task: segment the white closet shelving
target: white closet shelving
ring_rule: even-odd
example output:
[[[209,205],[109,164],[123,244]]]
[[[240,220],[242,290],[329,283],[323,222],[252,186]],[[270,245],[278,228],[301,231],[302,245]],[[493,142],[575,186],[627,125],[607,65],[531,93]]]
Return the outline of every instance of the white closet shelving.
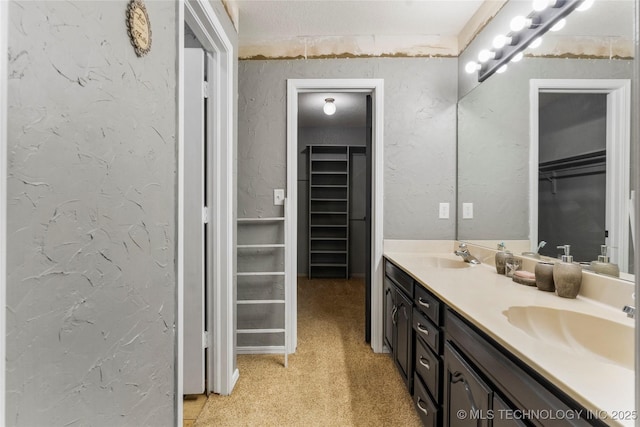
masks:
[[[284,217],[248,218],[237,218],[238,238],[237,253],[238,258],[237,287],[237,354],[284,354],[284,367],[288,366],[287,342],[287,317],[289,280],[286,276],[287,249],[285,245],[287,220],[285,211]]]

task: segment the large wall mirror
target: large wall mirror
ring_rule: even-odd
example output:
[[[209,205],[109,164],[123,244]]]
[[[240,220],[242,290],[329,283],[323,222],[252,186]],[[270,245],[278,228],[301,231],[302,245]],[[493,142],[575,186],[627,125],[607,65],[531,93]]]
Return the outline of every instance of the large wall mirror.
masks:
[[[631,154],[629,129],[631,117],[638,115],[630,110],[630,83],[633,73],[634,0],[596,1],[591,11],[572,13],[567,19],[567,25],[560,33],[546,34],[541,52],[529,52],[521,62],[510,65],[506,73],[494,75],[482,83],[461,84],[468,89],[458,102],[458,178],[457,239],[493,247],[500,241],[511,241],[514,252],[535,250],[542,239],[548,244],[539,251],[542,255],[555,257],[560,253],[556,245],[571,244],[576,260],[586,262],[597,259],[602,243],[609,246],[612,260],[621,265],[622,277],[632,280],[634,244],[630,224],[630,172],[638,168],[638,156]],[[510,13],[506,6],[499,14]],[[483,32],[496,30],[487,26]]]

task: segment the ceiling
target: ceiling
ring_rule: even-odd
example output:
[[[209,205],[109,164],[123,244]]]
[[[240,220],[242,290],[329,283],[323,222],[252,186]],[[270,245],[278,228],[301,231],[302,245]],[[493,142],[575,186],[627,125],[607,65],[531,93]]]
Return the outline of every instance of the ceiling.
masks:
[[[319,92],[317,93],[303,93],[299,95],[298,104],[298,127],[364,127],[366,124],[366,93],[347,93],[349,92],[335,93]],[[335,98],[336,114],[329,116],[323,113],[323,109],[326,98]]]
[[[456,56],[459,52],[458,37],[484,2],[496,10],[507,0],[275,0],[225,0],[227,8],[234,19],[239,33],[240,57],[245,58],[260,56],[271,57],[317,57],[325,55],[392,55],[400,53],[411,55],[433,55]]]

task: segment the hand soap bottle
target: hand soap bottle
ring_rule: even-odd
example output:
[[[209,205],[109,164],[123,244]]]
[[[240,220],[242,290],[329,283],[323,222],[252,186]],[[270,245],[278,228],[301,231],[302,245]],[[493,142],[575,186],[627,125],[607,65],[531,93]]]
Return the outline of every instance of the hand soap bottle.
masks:
[[[591,261],[591,266],[594,272],[601,274],[610,275],[610,276],[619,277],[620,271],[618,265],[610,262],[608,255],[608,247],[605,245],[601,245],[601,255],[598,256],[598,261]]]
[[[562,255],[560,262],[556,262],[553,267],[553,277],[557,295],[566,298],[576,298],[580,289],[582,277],[582,269],[580,265],[573,262],[573,258],[570,254],[570,244],[556,247],[564,250],[564,255]]]
[[[507,258],[511,257],[512,253],[506,249],[504,242],[502,242],[497,247],[498,251],[495,256],[495,265],[497,273],[504,275],[506,270],[506,262]]]

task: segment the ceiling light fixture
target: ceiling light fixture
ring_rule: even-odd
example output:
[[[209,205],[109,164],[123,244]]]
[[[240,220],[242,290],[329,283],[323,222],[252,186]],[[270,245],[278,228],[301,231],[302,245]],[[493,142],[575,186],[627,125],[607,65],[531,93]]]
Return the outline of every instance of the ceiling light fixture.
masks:
[[[333,115],[336,111],[336,106],[334,102],[336,100],[333,98],[325,98],[325,103],[323,107],[323,110],[326,115]]]

